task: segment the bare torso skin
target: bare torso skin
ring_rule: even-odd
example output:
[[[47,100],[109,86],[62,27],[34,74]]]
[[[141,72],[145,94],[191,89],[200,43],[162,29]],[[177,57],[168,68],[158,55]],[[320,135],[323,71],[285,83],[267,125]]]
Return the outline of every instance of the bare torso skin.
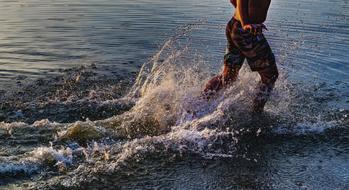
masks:
[[[267,15],[268,10],[271,2],[271,0],[230,0],[230,1],[234,6],[236,9],[234,16],[234,18],[240,21],[243,25],[250,24],[262,24],[265,22]],[[240,3],[242,4],[242,9],[237,8],[239,2]],[[239,11],[242,10],[243,12]]]

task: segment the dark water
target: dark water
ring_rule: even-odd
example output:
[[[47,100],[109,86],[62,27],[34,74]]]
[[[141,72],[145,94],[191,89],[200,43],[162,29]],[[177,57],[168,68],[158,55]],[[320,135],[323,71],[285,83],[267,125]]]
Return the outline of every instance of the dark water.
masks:
[[[112,65],[115,70],[138,71],[140,66],[156,51],[163,41],[173,34],[177,27],[189,23],[193,23],[200,19],[213,16],[227,19],[232,11],[228,7],[226,2],[222,1],[218,7],[216,2],[204,1],[182,1],[174,2],[157,0],[153,1],[129,1],[125,0],[111,1],[106,0],[98,1],[52,1],[48,3],[35,0],[31,1],[1,1],[1,44],[1,85],[12,84],[11,80],[19,76],[24,76],[30,78],[36,78],[57,72],[57,69],[73,67],[78,65],[95,63],[99,65]],[[210,15],[204,15],[207,10],[212,11]],[[225,23],[224,19],[219,19],[219,23]],[[218,22],[217,18],[213,19]]]
[[[264,115],[256,116],[248,111],[259,77],[244,68],[236,85],[209,101],[203,100],[199,96],[203,83],[220,69],[225,45],[225,24],[231,17],[233,10],[228,1],[183,1],[146,0],[90,1],[54,1],[46,2],[32,0],[28,1],[0,1],[0,122],[0,189],[349,189],[349,53],[349,0],[321,0],[297,1],[273,0],[266,24],[269,30],[265,33],[276,56],[281,75]]]

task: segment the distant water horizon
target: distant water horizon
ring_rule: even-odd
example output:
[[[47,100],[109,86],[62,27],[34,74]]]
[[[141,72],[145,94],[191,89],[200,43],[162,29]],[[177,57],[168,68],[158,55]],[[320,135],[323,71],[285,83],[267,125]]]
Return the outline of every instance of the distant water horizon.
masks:
[[[173,35],[178,27],[196,23],[206,19],[212,24],[220,25],[222,30],[206,38],[214,38],[218,46],[206,45],[217,63],[221,59],[225,45],[224,32],[224,26],[233,14],[233,8],[228,1],[222,0],[213,2],[208,0],[200,1],[196,0],[186,1],[182,0],[174,2],[157,0],[115,1],[106,0],[98,1],[53,1],[46,3],[36,0],[28,1],[1,1],[0,38],[0,88],[5,90],[16,83],[24,82],[60,73],[59,69],[69,68],[92,64],[113,66],[113,69],[137,72],[142,64],[147,61],[163,42]],[[342,79],[348,79],[348,55],[345,50],[348,45],[348,1],[331,1],[331,7],[327,1],[303,1],[289,2],[281,0],[273,0],[266,24],[271,30],[266,34],[279,57],[283,56],[278,51],[293,43],[299,43],[299,55],[293,58],[296,65],[300,65],[306,72],[294,71],[304,75],[311,76],[324,69],[328,71],[324,78],[333,77],[332,72]],[[203,40],[207,40],[202,33]]]

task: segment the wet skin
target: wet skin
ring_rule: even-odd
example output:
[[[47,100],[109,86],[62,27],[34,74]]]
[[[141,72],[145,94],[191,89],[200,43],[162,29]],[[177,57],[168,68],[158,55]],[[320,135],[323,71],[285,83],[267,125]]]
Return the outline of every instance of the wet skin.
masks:
[[[265,22],[267,15],[268,10],[271,2],[271,0],[231,0],[229,1],[233,4],[236,9],[234,16],[235,19],[239,20],[242,24],[243,26],[249,24],[261,24]]]
[[[253,39],[258,39],[255,37],[261,35],[263,39],[262,30],[267,28],[263,24],[266,19],[271,0],[229,0],[234,6],[236,10],[235,11],[234,18],[241,22],[235,28],[242,27],[245,38],[240,33],[236,35],[240,37],[240,42],[242,38]],[[276,81],[278,77],[278,71],[275,62],[274,56],[268,44],[266,43],[253,46],[253,43],[249,44],[250,52],[246,51],[247,48],[235,41],[234,47],[227,50],[226,55],[230,55],[233,54],[233,49],[239,48],[239,57],[243,56],[247,57],[251,54],[251,50],[256,56],[259,50],[267,55],[268,59],[262,58],[258,61],[265,62],[267,60],[268,64],[275,65],[257,71],[261,78],[261,82],[259,86],[259,90],[253,102],[253,112],[259,113],[263,112],[264,106],[267,101]],[[210,80],[206,85],[204,90],[204,94],[208,95],[208,99],[212,92],[216,92],[223,88],[231,85],[237,78],[241,65],[237,64],[234,65],[234,61],[228,60],[225,55],[223,72]],[[232,22],[229,22],[227,26],[227,38],[231,45],[234,42],[231,35],[232,32],[235,36],[234,30],[230,29],[234,26],[228,25]],[[241,59],[236,57],[233,59]],[[253,49],[256,48],[257,47],[260,49]]]

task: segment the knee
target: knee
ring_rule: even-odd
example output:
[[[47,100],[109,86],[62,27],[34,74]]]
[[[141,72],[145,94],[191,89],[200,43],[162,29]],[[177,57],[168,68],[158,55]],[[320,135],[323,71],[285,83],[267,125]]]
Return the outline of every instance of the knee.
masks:
[[[229,66],[233,66],[234,64],[234,55],[231,53],[229,52],[225,54],[224,57],[224,64]]]
[[[272,65],[274,66],[271,66],[267,68],[260,71],[259,72],[259,73],[261,77],[261,82],[267,85],[274,85],[274,84],[277,80],[279,76],[279,73],[276,65]]]
[[[243,60],[238,52],[229,52],[225,54],[224,59],[224,64],[228,65],[226,66],[235,67],[241,67],[243,62]]]

